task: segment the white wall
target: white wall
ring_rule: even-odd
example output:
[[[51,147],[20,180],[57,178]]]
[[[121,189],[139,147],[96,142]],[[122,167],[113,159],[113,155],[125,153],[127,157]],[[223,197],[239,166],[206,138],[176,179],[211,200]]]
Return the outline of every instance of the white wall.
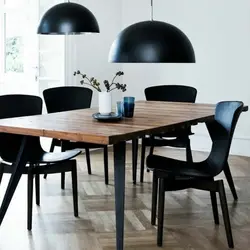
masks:
[[[144,90],[147,86],[167,84],[183,84],[193,86],[198,89],[197,102],[208,103],[215,103],[222,100],[241,100],[250,105],[250,77],[248,73],[250,65],[250,2],[246,0],[237,1],[233,0],[191,0],[187,1],[177,0],[154,0],[155,19],[171,23],[181,29],[190,39],[195,49],[197,64],[114,64],[108,63],[108,55],[111,44],[119,32],[124,28],[133,23],[150,19],[150,0],[100,0],[96,1],[86,0],[79,0],[75,2],[82,4],[91,10],[95,15],[100,25],[101,33],[82,36],[70,36],[67,40],[70,49],[67,60],[68,78],[67,85],[79,84],[76,78],[72,76],[73,71],[78,69],[101,80],[110,79],[116,71],[122,69],[125,73],[123,82],[128,85],[126,95],[132,95],[139,99],[144,99]],[[250,112],[242,115],[235,135],[231,153],[250,156]],[[202,124],[194,128],[195,135],[192,139],[192,149],[210,150],[210,141],[205,126]],[[121,98],[121,93],[117,91],[114,95],[114,101]],[[97,106],[97,95],[95,91],[93,106]]]
[[[88,0],[79,0],[77,1],[73,1],[83,5],[92,11],[98,21],[100,28],[100,34],[92,34],[67,37],[68,43],[68,49],[69,47],[67,62],[72,62],[67,65],[68,70],[67,85],[80,85],[79,78],[73,77],[73,72],[78,69],[91,77],[95,76],[102,84],[104,79],[111,80],[116,72],[121,69],[121,65],[117,64],[112,64],[108,62],[108,55],[111,44],[120,30],[122,25],[122,17],[121,0],[100,0],[96,1]],[[115,90],[112,95],[114,104],[116,100],[121,99],[121,93]],[[92,104],[92,106],[97,106],[98,100],[97,96],[97,91],[93,90],[94,94]]]
[[[177,0],[154,0],[155,10],[155,19],[168,22],[180,28],[189,38],[194,46],[197,62],[197,64],[123,64],[123,69],[125,73],[124,80],[128,86],[128,92],[125,94],[136,96],[137,99],[144,99],[144,88],[151,85],[174,84],[181,84],[193,86],[198,89],[198,93],[197,102],[208,103],[215,103],[221,100],[241,100],[250,105],[250,4],[250,0],[244,0],[237,1],[233,0],[191,0],[187,1]],[[150,15],[150,0],[122,0],[122,24],[123,28],[135,22],[149,19]],[[242,114],[236,133],[231,152],[235,154],[250,155],[250,112]],[[193,130],[196,134],[192,140],[192,149],[210,150],[210,141],[204,125],[200,125]]]

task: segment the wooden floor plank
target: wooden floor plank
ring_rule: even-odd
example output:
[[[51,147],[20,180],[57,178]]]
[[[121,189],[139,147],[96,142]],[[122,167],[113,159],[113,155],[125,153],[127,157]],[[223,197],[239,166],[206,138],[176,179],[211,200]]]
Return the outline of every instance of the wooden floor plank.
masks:
[[[92,171],[94,175],[88,176],[84,154],[78,157],[79,212],[81,217],[74,219],[71,186],[71,176],[67,173],[65,190],[60,190],[60,175],[50,175],[47,180],[41,179],[41,207],[33,206],[33,230],[30,234],[26,229],[26,194],[27,178],[23,176],[12,203],[0,229],[0,250],[7,250],[11,249],[28,250],[115,250],[115,228],[113,163],[112,148],[110,148],[109,159],[110,185],[106,186],[104,182],[102,150],[91,152]],[[195,190],[185,190],[177,192],[170,192],[166,195],[164,239],[164,245],[162,249],[175,250],[228,250],[221,210],[219,209],[220,223],[219,227],[214,225],[209,193]],[[126,177],[125,234],[125,249],[134,250],[158,250],[156,243],[156,227],[151,226],[150,221],[151,195],[151,173],[145,173],[145,183],[134,186],[132,182],[131,147],[128,145]],[[239,201],[235,203],[230,192],[227,184],[226,189],[236,250],[249,250],[250,239],[250,158],[235,156],[231,156],[229,161],[239,197]],[[185,152],[181,150],[163,149],[156,149],[157,154],[172,156],[181,159],[185,158]],[[4,175],[2,184],[0,188],[0,198],[2,198],[10,175]],[[204,159],[208,154],[194,151],[194,159],[198,161]],[[223,173],[220,177],[224,178]]]

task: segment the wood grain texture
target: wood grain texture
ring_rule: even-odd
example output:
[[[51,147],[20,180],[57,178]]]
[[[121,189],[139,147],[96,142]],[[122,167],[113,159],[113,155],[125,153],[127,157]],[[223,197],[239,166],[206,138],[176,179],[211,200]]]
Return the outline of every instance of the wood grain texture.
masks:
[[[96,171],[92,176],[88,175],[85,154],[81,155],[77,158],[78,166],[79,218],[75,218],[73,214],[71,179],[70,174],[66,174],[66,190],[60,190],[60,174],[50,175],[47,180],[41,179],[41,202],[40,206],[33,205],[33,230],[30,234],[26,229],[26,212],[27,178],[23,176],[12,203],[0,230],[0,250],[7,250],[17,249],[22,250],[115,250],[115,240],[114,181],[113,168],[110,168],[110,185],[106,186],[104,182],[103,167],[103,150],[91,152],[92,167]],[[128,143],[126,170],[125,232],[125,250],[228,250],[221,211],[219,208],[220,225],[215,227],[209,193],[193,189],[174,192],[168,192],[166,196],[164,233],[164,243],[163,248],[156,247],[156,228],[150,224],[151,197],[152,187],[152,173],[145,173],[145,183],[133,185],[132,180],[132,152]],[[245,157],[231,156],[229,161],[239,197],[238,203],[234,201],[226,181],[225,183],[230,215],[235,244],[235,250],[249,250],[250,240],[250,215],[249,211],[250,205],[250,158]],[[160,148],[156,148],[155,153],[179,159],[185,159],[185,151]],[[9,174],[4,174],[0,190],[0,200],[4,192],[9,179]],[[204,160],[208,154],[199,152],[193,152],[194,161]],[[109,147],[109,164],[113,165],[112,152],[112,147]],[[223,173],[219,176],[224,178]]]
[[[170,130],[175,126],[183,126],[195,124],[198,122],[204,122],[214,117],[215,105],[207,104],[169,103],[171,102],[158,102],[138,101],[136,104],[134,118],[126,118],[120,122],[116,123],[102,123],[97,121],[92,118],[92,114],[98,111],[95,109],[87,109],[34,116],[8,119],[4,119],[0,120],[0,132],[12,133],[35,136],[40,136],[61,139],[76,141],[81,141],[102,144],[114,144],[120,141],[130,140],[134,138],[143,136],[149,134],[164,132]]]

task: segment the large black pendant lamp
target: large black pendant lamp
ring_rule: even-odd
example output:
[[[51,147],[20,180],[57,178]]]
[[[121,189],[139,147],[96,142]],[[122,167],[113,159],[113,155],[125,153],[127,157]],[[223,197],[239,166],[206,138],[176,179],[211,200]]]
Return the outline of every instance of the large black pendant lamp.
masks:
[[[37,34],[72,34],[93,33],[99,33],[99,26],[97,21],[95,17],[92,12],[85,7],[79,4],[69,2],[58,4],[49,9],[44,15],[41,20],[38,29]]]
[[[122,31],[112,45],[109,54],[109,61],[119,63],[195,63],[195,55],[193,47],[187,36],[178,28],[168,23],[153,20],[153,0],[151,0],[151,21],[145,21],[133,24]]]

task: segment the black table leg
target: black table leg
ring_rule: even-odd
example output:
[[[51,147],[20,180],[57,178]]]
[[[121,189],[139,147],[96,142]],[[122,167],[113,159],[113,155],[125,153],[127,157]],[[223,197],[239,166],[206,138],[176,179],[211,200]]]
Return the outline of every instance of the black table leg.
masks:
[[[137,168],[138,152],[138,139],[136,138],[137,139],[133,139],[132,142],[132,164],[133,180],[133,184],[136,184],[137,174]]]
[[[27,147],[28,141],[30,137],[24,136],[24,137],[21,144],[17,158],[15,163],[13,163],[13,170],[9,183],[2,202],[0,210],[0,225],[1,225],[5,215],[13,196],[20,179],[27,162],[27,153],[28,149]]]
[[[116,249],[119,250],[123,250],[124,248],[124,211],[125,189],[125,162],[126,146],[126,142],[121,142],[119,143],[114,145],[114,166],[115,188],[115,199],[116,221]]]

